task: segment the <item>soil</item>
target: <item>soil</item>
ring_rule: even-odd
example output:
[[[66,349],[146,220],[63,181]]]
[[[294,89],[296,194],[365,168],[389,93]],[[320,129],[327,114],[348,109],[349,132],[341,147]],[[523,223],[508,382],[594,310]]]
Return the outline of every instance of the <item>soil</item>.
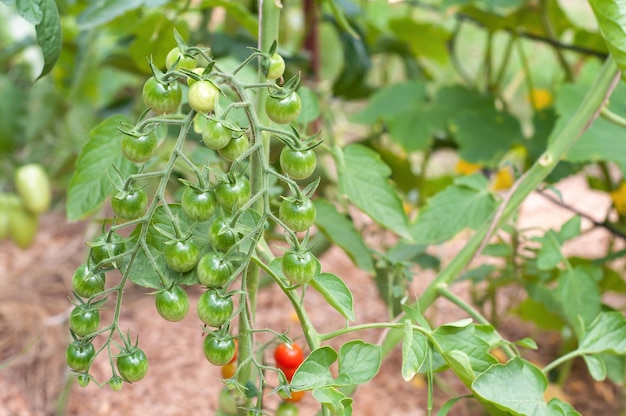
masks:
[[[79,388],[65,367],[64,352],[69,340],[67,325],[71,275],[86,255],[85,236],[90,230],[86,224],[67,224],[59,212],[44,216],[34,245],[24,252],[8,241],[0,243],[0,396],[0,416],[52,415],[59,403],[67,415],[214,415],[220,388],[220,370],[206,362],[202,352],[202,332],[195,313],[190,313],[181,323],[168,323],[157,315],[153,299],[141,288],[130,288],[125,292],[122,325],[133,334],[139,334],[140,343],[149,358],[151,368],[146,378],[117,392],[91,384],[85,388]],[[400,374],[401,358],[400,349],[396,348],[373,381],[359,388],[354,396],[353,415],[427,415],[427,383],[421,376],[405,383]],[[624,414],[624,392],[610,382],[598,383],[590,378],[582,361],[574,361],[571,374],[562,389],[551,383],[547,394],[570,400],[582,415],[613,416]],[[357,269],[340,249],[330,248],[321,259],[324,270],[341,276],[354,294],[357,323],[383,321],[387,315],[386,307],[379,297],[371,276]],[[260,291],[256,327],[288,332],[293,339],[301,337],[300,328],[284,295],[273,285]],[[558,334],[538,331],[532,326],[509,316],[499,326],[504,337],[516,340],[530,335],[539,343],[539,351],[525,354],[531,360],[543,365],[559,355],[560,341]],[[610,204],[606,194],[590,191],[581,177],[573,177],[559,185],[565,202],[601,221]],[[521,227],[557,228],[573,214],[535,194],[528,199],[521,210],[519,222]],[[306,301],[313,323],[324,331],[341,328],[345,323],[313,290],[307,292]],[[592,230],[566,247],[568,253],[592,257],[606,250],[608,234],[601,230]],[[434,411],[438,410],[447,399],[465,393],[463,386],[447,372],[436,377]],[[437,301],[428,313],[429,320],[439,323],[464,318],[463,312],[443,301]],[[462,247],[469,234],[463,233],[448,244],[434,248],[433,253],[447,262]],[[484,414],[474,401],[467,399],[457,403],[448,415],[468,416]],[[410,295],[417,297],[434,275],[429,272],[419,272],[411,285]],[[313,398],[308,394],[301,403],[301,416],[313,415],[318,409]],[[101,380],[106,380],[108,363],[99,360],[92,372]],[[380,331],[368,331],[359,335],[366,341],[377,342],[381,335]],[[615,307],[624,309],[626,298],[614,296],[607,300]],[[193,289],[189,291],[193,309],[201,290]],[[467,296],[469,287],[464,283],[454,288],[462,296]],[[279,400],[272,396],[267,403],[269,409],[274,409]],[[590,222],[584,221],[583,229],[590,229]],[[347,338],[330,344],[336,347]],[[10,365],[4,369],[4,364],[12,358]],[[484,260],[476,259],[474,266]]]

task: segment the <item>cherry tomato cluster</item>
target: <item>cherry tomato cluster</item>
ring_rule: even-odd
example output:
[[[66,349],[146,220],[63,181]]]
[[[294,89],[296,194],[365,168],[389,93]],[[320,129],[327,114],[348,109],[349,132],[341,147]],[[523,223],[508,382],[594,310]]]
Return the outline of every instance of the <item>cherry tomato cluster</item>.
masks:
[[[20,248],[25,249],[32,245],[39,223],[39,216],[49,209],[52,197],[50,182],[45,170],[41,165],[33,163],[18,167],[14,172],[14,188],[16,193],[0,193],[0,239],[11,238]]]
[[[238,80],[237,71],[223,72],[204,48],[189,47],[177,36],[177,46],[167,54],[164,73],[151,61],[152,75],[143,83],[142,98],[147,110],[134,125],[123,123],[118,128],[123,134],[120,151],[127,160],[139,166],[136,174],[125,174],[116,167],[117,181],[109,205],[115,217],[104,222],[101,234],[89,243],[89,258],[76,271],[72,280],[75,307],[69,321],[73,340],[66,351],[68,365],[77,373],[79,384],[85,385],[92,379],[88,369],[101,351],[111,351],[112,337],[121,338],[120,351],[112,355],[112,375],[108,382],[111,388],[118,389],[126,382],[137,382],[148,372],[148,361],[144,352],[118,326],[120,304],[115,305],[114,323],[102,325],[100,311],[109,294],[115,294],[119,299],[127,280],[152,289],[158,314],[169,322],[184,320],[192,307],[185,286],[200,285],[203,290],[195,306],[195,314],[203,328],[203,352],[208,362],[221,368],[222,378],[238,383],[238,340],[231,332],[231,322],[245,306],[245,286],[240,290],[230,288],[249,267],[257,245],[266,234],[281,235],[290,245],[276,262],[281,270],[275,277],[287,289],[307,284],[319,273],[320,263],[307,247],[309,231],[316,221],[316,209],[312,198],[319,181],[302,184],[314,174],[317,164],[314,148],[319,142],[316,135],[306,138],[300,136],[295,126],[302,108],[302,101],[297,91],[299,75],[282,82],[286,64],[274,47],[268,52],[255,51],[246,62],[259,58],[264,77],[261,83],[250,86]],[[302,349],[295,344],[280,344],[275,351],[276,364],[289,382],[303,359]],[[270,135],[283,143],[278,166],[269,164],[264,142]],[[292,403],[300,400],[305,393],[292,391],[286,395],[276,414],[295,415]],[[173,147],[166,147],[162,126],[180,126],[180,133]],[[106,274],[114,269],[122,273],[121,281],[107,284]],[[248,91],[253,88],[268,90],[256,104]],[[106,348],[95,349],[93,341],[99,335],[106,336]],[[198,149],[212,157],[191,157],[188,148]],[[264,371],[264,366],[249,355],[243,359]],[[260,160],[260,169],[253,176],[251,165]],[[241,296],[242,301],[235,307],[234,296]],[[276,195],[274,189],[280,187],[285,195]],[[196,143],[187,139],[197,134]],[[271,190],[270,183],[279,183]]]

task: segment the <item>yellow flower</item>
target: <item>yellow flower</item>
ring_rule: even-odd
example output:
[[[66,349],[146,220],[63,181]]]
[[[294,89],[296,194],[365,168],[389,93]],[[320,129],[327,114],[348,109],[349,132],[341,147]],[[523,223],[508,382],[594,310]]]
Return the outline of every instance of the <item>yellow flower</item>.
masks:
[[[534,88],[530,93],[528,98],[533,108],[537,111],[544,109],[548,107],[552,104],[553,100],[553,96],[552,96],[551,92],[545,89],[538,88]]]
[[[459,159],[455,167],[455,170],[459,173],[463,175],[469,175],[474,173],[478,171],[482,168],[482,164],[476,164],[468,162],[462,159]]]
[[[618,189],[611,192],[611,196],[614,205],[617,211],[621,215],[626,215],[626,182],[622,181]]]
[[[492,190],[496,191],[508,189],[513,185],[514,181],[512,170],[509,166],[505,166],[498,169],[498,170],[492,178],[490,186]]]

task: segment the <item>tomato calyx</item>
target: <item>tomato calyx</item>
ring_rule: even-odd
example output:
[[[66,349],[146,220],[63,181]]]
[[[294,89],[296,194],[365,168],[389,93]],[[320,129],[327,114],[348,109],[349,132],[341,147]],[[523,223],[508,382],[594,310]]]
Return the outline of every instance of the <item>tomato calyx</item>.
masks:
[[[292,93],[295,93],[300,83],[300,73],[298,73],[292,77],[281,86],[273,86],[269,87],[269,96],[275,99],[280,100],[290,97]]]

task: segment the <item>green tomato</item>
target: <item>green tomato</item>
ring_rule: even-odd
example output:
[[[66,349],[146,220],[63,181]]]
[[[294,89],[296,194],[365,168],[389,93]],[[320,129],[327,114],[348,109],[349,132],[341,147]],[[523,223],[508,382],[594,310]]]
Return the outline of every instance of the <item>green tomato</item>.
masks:
[[[156,133],[153,131],[147,134],[138,136],[124,135],[122,139],[121,146],[123,155],[129,160],[135,163],[142,163],[152,158],[154,154],[158,144]]]
[[[72,280],[72,290],[79,296],[85,298],[89,298],[105,290],[105,277],[104,273],[94,273],[90,268],[88,264],[84,263],[79,266],[73,275]]]
[[[108,384],[111,389],[115,391],[118,391],[122,389],[123,385],[123,380],[120,376],[114,375],[110,380],[109,378]]]
[[[228,181],[219,183],[215,189],[216,199],[221,208],[227,213],[233,213],[240,209],[251,197],[251,188],[249,180],[245,177],[241,176]]]
[[[163,84],[157,81],[154,77],[150,77],[145,83],[143,87],[142,94],[145,105],[157,114],[167,114],[176,112],[182,100],[182,91],[178,83],[174,82]]]
[[[214,289],[209,289],[200,296],[197,305],[197,312],[198,316],[203,323],[209,326],[215,327],[219,327],[225,324],[230,319],[234,309],[232,298],[228,296],[223,296]],[[227,360],[225,364],[231,360]]]
[[[18,201],[18,204],[9,208],[9,233],[13,240],[20,248],[25,249],[31,246],[36,235],[39,223],[39,216],[30,212],[23,206],[21,201]]]
[[[15,171],[14,178],[15,189],[21,198],[24,206],[31,214],[38,215],[45,212],[49,209],[52,197],[51,186],[47,174],[41,165],[33,163],[21,166]]]
[[[232,131],[218,120],[211,118],[209,118],[202,132],[202,139],[204,144],[211,149],[216,150],[222,149],[228,145],[231,141]]]
[[[220,91],[211,81],[205,80],[194,82],[189,88],[188,97],[190,107],[199,113],[209,113],[214,110],[216,102],[219,98]]]
[[[178,286],[174,286],[170,289],[161,291],[157,293],[155,300],[157,312],[166,320],[172,322],[177,322],[183,320],[189,309],[189,298],[185,290]]]
[[[214,214],[216,203],[216,198],[214,193],[210,190],[202,191],[187,186],[183,193],[181,201],[181,206],[183,210],[190,219],[201,222],[209,219]]]
[[[209,288],[220,288],[224,286],[233,273],[233,266],[231,262],[225,259],[221,253],[209,252],[201,258],[197,266],[197,275],[200,283]]]
[[[117,358],[117,368],[122,378],[128,382],[135,382],[140,380],[148,373],[148,361],[144,352],[139,347],[133,347],[128,350],[126,349],[121,351]]]
[[[286,175],[293,179],[300,180],[306,179],[312,175],[315,170],[317,164],[316,155],[312,149],[304,150],[294,150],[286,146],[281,151],[279,160],[281,168]]]
[[[231,162],[241,156],[250,148],[250,144],[247,135],[243,134],[240,136],[232,138],[226,146],[218,150],[219,155],[225,160]]]
[[[148,200],[146,192],[142,189],[141,189],[130,192],[123,192],[120,194],[111,198],[111,206],[115,215],[123,219],[132,220],[140,218],[145,212],[148,204]]]
[[[282,258],[282,271],[286,278],[294,285],[302,285],[308,283],[315,275],[317,271],[317,260],[314,255],[307,251],[297,251],[292,249],[287,251]]]
[[[193,70],[196,66],[196,61],[193,57],[183,54],[178,47],[175,47],[169,51],[166,57],[166,67],[168,71],[174,69],[182,69]]]
[[[219,409],[225,413],[231,415],[237,415],[237,407],[234,395],[228,388],[229,387],[225,387],[221,390],[218,401],[219,405]]]
[[[197,67],[192,69],[191,70],[191,71],[201,77],[202,77],[203,74],[205,70],[206,69],[201,67]],[[187,85],[190,86],[198,81],[191,77],[187,77]]]
[[[282,402],[278,407],[276,411],[275,416],[298,416],[299,409],[298,408],[294,403],[284,402]]]
[[[9,237],[10,227],[10,210],[14,209],[14,207],[19,206],[20,202],[18,195],[10,194],[0,193],[0,240]]]
[[[300,96],[294,91],[290,94],[283,98],[269,95],[266,99],[265,104],[265,109],[268,116],[271,120],[279,124],[288,124],[295,120],[300,113],[302,106]]]
[[[86,373],[82,373],[77,376],[77,381],[80,387],[84,387],[83,388],[88,386],[91,380],[91,376],[90,375]]]
[[[191,239],[185,240],[171,241],[164,244],[164,256],[167,266],[174,271],[182,273],[188,272],[194,268],[199,260],[200,251],[197,245]]]
[[[89,367],[91,361],[95,355],[95,348],[91,343],[87,343],[80,341],[74,341],[73,343],[69,344],[66,350],[66,362],[71,369],[78,372],[86,371]]]
[[[229,363],[235,355],[236,350],[235,341],[231,338],[222,338],[212,332],[204,338],[204,353],[207,360],[212,364],[217,366],[221,366]]]
[[[300,232],[305,231],[311,227],[314,223],[316,218],[316,210],[315,206],[309,198],[305,198],[301,199],[284,199],[279,208],[279,218],[287,227],[296,232]]]
[[[223,216],[218,216],[214,221],[209,229],[209,241],[214,249],[221,252],[226,252],[238,242],[238,235],[235,229],[230,226],[231,219]]]
[[[100,314],[98,310],[84,305],[77,305],[72,311],[70,315],[69,322],[70,329],[79,337],[83,337],[92,334],[98,330],[100,323]]]
[[[267,79],[272,80],[280,79],[283,75],[285,70],[285,63],[283,58],[278,53],[274,53],[270,59],[270,64],[268,72]]]
[[[89,244],[91,247],[91,251],[90,256],[94,264],[98,264],[103,261],[102,267],[114,267],[114,263],[106,260],[123,253],[125,249],[125,244],[122,237],[115,233],[111,233],[107,241],[107,234],[105,233],[99,236],[95,241]]]

